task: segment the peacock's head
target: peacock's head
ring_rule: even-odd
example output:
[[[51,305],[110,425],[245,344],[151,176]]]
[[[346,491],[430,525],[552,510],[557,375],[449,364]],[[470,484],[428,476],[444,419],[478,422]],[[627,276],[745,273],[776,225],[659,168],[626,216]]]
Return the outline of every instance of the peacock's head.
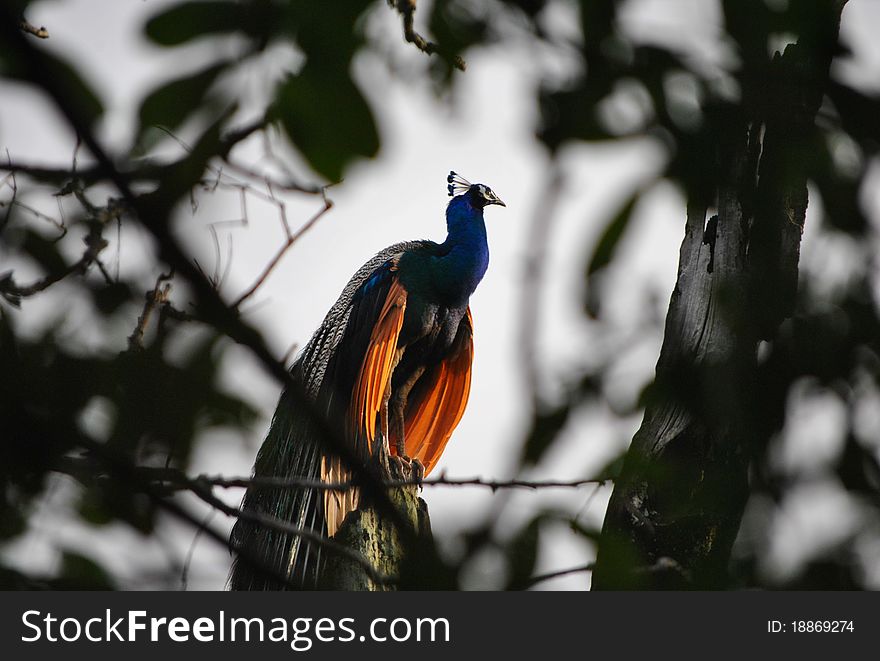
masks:
[[[494,205],[507,206],[489,187],[483,184],[472,184],[455,172],[450,170],[447,180],[447,188],[449,196],[454,196],[463,194],[468,196],[470,203],[475,207],[481,209],[489,205]]]

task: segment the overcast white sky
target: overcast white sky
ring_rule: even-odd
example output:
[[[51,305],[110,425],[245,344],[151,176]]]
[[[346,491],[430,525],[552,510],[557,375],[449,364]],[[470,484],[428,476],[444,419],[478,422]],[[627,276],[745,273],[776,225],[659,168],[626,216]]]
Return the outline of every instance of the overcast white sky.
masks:
[[[303,346],[354,271],[380,248],[403,239],[444,237],[445,177],[450,168],[492,187],[508,205],[486,211],[492,263],[471,303],[475,322],[474,378],[469,407],[438,468],[453,477],[510,478],[531,410],[520,364],[520,300],[534,219],[541,214],[550,161],[533,136],[537,113],[532,94],[537,79],[549,70],[564,74],[566,66],[520,46],[473,51],[452,103],[437,104],[428,80],[420,74],[425,56],[403,42],[397,17],[379,2],[369,24],[388,52],[361,55],[355,65],[357,77],[374,108],[384,142],[376,160],[355,165],[329,195],[336,206],[298,243],[258,293],[249,317],[281,357],[293,343]],[[606,313],[614,333],[604,335],[580,313],[583,266],[591,243],[618,202],[637,184],[663,167],[663,152],[645,140],[622,145],[566,147],[560,161],[566,182],[544,262],[538,342],[543,387],[550,393],[615,340],[627,354],[611,377],[612,400],[630,402],[651,377],[662,338],[656,320],[662,320],[673,284],[684,216],[682,197],[670,185],[658,185],[642,200],[614,271]],[[174,73],[197,69],[207,52],[191,48],[185,57],[149,46],[139,32],[145,18],[169,3],[165,0],[66,0],[34,4],[27,18],[52,34],[47,45],[76,61],[108,107],[101,133],[110,145],[122,145],[144,92]],[[34,534],[4,551],[13,561],[51,568],[60,547],[75,547],[115,568],[128,588],[153,587],[135,581],[142,571],[164,566],[170,556],[181,562],[193,538],[192,530],[169,522],[162,527],[163,543],[149,542],[121,526],[89,536],[58,521],[72,488],[63,482],[34,521]],[[278,386],[239,349],[231,349],[224,382],[262,410],[262,420],[244,437],[215,432],[199,449],[192,472],[248,475],[278,397]],[[0,146],[17,160],[61,164],[69,162],[74,141],[40,97],[20,85],[0,84]],[[608,410],[593,408],[580,412],[533,477],[561,479],[586,478],[625,447],[640,421],[638,417],[621,420]],[[715,39],[719,18],[717,6],[704,0],[640,0],[625,5],[625,26],[643,39],[671,40],[710,64],[725,58]],[[222,291],[231,300],[246,289],[278,248],[281,232],[276,208],[251,198],[247,226],[221,229],[222,245],[231,237],[234,258]],[[494,496],[485,489],[425,489],[436,539],[454,551],[456,533],[483,519]],[[549,503],[599,525],[609,492],[586,487],[581,490],[515,494],[499,526],[512,532],[538,508]],[[844,13],[843,32],[856,43],[858,59],[845,73],[877,88],[880,54],[874,34],[880,23],[880,2],[852,0]],[[197,214],[182,213],[178,227],[202,262],[214,265],[208,222],[241,218],[237,194],[222,191],[202,198]],[[593,549],[561,530],[544,538],[537,571],[549,571],[592,561]],[[189,587],[221,590],[230,565],[227,551],[203,539],[195,549]],[[119,251],[122,268],[142,273],[152,247],[141,231],[130,229],[107,252]],[[286,196],[292,225],[305,221],[321,205],[315,198]],[[471,587],[494,587],[501,578],[489,557],[468,576]],[[20,314],[25,325],[43,323],[54,303],[26,303]],[[590,579],[582,574],[544,583],[541,588],[584,589]],[[236,153],[243,161],[256,163],[263,151],[257,139]],[[553,16],[561,27],[575,17],[562,2]],[[67,311],[71,333],[84,318],[72,303]],[[114,350],[123,350],[129,329],[117,329]],[[239,81],[259,92],[263,73]],[[223,496],[236,504],[241,492],[231,490]],[[218,514],[213,522],[228,529],[231,523]]]

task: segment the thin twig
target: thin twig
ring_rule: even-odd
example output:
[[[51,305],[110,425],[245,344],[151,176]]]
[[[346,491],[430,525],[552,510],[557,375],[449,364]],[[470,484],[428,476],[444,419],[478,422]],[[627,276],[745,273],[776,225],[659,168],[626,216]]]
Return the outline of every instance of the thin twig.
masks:
[[[289,236],[282,246],[263,271],[251,287],[240,296],[231,306],[234,309],[238,309],[244,301],[254,294],[267,278],[287,252],[296,242],[303,235],[316,224],[318,220],[332,208],[333,202],[324,196],[324,206],[316,213],[298,230]]]
[[[591,572],[594,567],[594,563],[587,564],[534,576],[531,577],[522,584],[522,589],[527,589],[539,583],[556,578],[577,573]]]
[[[323,491],[346,491],[359,486],[356,481],[325,482],[320,480],[298,477],[235,477],[200,475],[192,478],[179,469],[140,466],[136,469],[140,476],[155,483],[162,483],[172,490],[190,490],[194,485],[224,488],[290,488],[313,489]],[[452,479],[442,475],[437,477],[420,480],[385,480],[381,485],[389,489],[410,486],[484,487],[494,491],[505,489],[578,488],[588,485],[604,485],[604,480],[588,479],[563,481],[557,480],[536,481],[526,480],[486,480],[479,478]],[[57,470],[78,474],[88,472],[87,461],[67,457],[56,465]]]
[[[212,509],[205,518],[202,525],[198,527],[188,550],[181,572],[180,583],[180,587],[182,591],[186,591],[188,586],[188,581],[189,571],[194,554],[195,549],[200,538],[206,527],[211,523],[218,510]]]
[[[173,278],[173,271],[166,274],[160,274],[157,278],[154,288],[145,294],[145,303],[142,313],[138,319],[137,325],[128,339],[128,347],[130,351],[134,351],[143,349],[143,339],[151,316],[154,310],[159,306],[167,302],[171,289],[171,284],[166,282]],[[164,287],[159,288],[163,282],[167,283]]]
[[[85,272],[91,264],[97,261],[98,255],[109,243],[101,236],[99,228],[96,224],[85,238],[86,248],[81,258],[71,265],[60,271],[46,276],[29,285],[23,286],[17,285],[12,278],[12,271],[0,275],[0,294],[16,307],[23,298],[29,297],[46,289],[73,274]]]
[[[416,9],[416,0],[388,0],[389,5],[401,14],[405,40],[414,45],[423,52],[429,55],[441,52],[435,43],[429,41],[416,31],[414,27],[414,16]],[[466,68],[466,64],[460,56],[452,56],[451,60],[454,66],[463,72]]]
[[[19,24],[19,28],[26,33],[41,39],[48,39],[49,35],[48,31],[44,26],[36,27],[31,24],[26,20],[22,19]]]
[[[6,227],[11,217],[12,209],[16,202],[17,194],[18,190],[15,176],[15,172],[11,172],[0,182],[0,186],[6,185],[10,178],[12,183],[11,182],[12,195],[8,204],[2,220],[0,220],[0,233]],[[7,148],[7,160],[9,160],[9,153]],[[0,207],[1,209],[4,203],[0,202]]]
[[[579,488],[586,485],[601,485],[605,481],[594,479],[587,479],[564,481],[547,480],[543,481],[521,480],[516,479],[495,481],[478,478],[462,479],[452,479],[441,476],[424,480],[418,484],[429,486],[470,486],[485,487],[495,491],[502,489],[528,489],[533,490],[545,488]],[[389,486],[396,486],[392,482]]]
[[[16,170],[9,170],[10,173],[0,181],[0,186],[8,186],[12,191],[12,197],[6,202],[0,201],[0,208],[4,208],[8,209],[4,215],[4,219],[0,225],[0,229],[7,224],[13,207],[17,207],[26,211],[38,219],[43,220],[49,223],[59,230],[60,234],[54,240],[59,240],[65,236],[67,232],[67,228],[63,220],[59,222],[54,218],[18,200],[17,196],[18,192],[18,187],[15,175]],[[11,162],[9,156],[7,149],[7,162]],[[0,169],[6,169],[1,164]]]

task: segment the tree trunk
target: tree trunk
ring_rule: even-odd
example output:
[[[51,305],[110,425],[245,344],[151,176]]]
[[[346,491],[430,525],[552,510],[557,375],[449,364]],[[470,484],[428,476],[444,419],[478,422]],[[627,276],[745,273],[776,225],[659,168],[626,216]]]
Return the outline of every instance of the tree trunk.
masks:
[[[799,249],[806,211],[808,158],[816,143],[815,116],[825,90],[843,2],[827,1],[826,22],[772,59],[767,71],[742,70],[744,104],[751,116],[726,119],[718,133],[717,215],[706,221],[708,195],[691,195],[677,279],[667,314],[664,340],[642,425],[636,434],[608,506],[593,576],[593,589],[715,589],[729,586],[728,563],[748,495],[748,470],[751,451],[765,442],[784,412],[770,409],[761,398],[756,355],[760,339],[772,339],[781,322],[793,312],[797,287]]]
[[[391,578],[400,576],[406,559],[407,549],[395,524],[370,505],[363,505],[347,516],[333,539],[355,551],[368,561],[379,573]],[[361,565],[339,555],[328,554],[328,558],[321,577],[321,588],[331,590],[382,591],[395,590],[396,582],[382,584],[374,581]],[[428,541],[431,537],[430,521],[426,504],[418,495],[418,486],[407,486],[390,491],[389,496],[404,520],[410,522],[418,538]]]

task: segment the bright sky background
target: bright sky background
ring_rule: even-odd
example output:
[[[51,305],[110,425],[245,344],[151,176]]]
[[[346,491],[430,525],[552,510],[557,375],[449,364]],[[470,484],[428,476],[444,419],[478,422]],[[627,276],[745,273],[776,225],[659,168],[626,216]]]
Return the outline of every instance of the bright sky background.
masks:
[[[544,199],[550,163],[547,153],[533,137],[537,114],[532,91],[542,74],[566,75],[566,66],[549,53],[531,53],[522,43],[473,51],[451,102],[437,103],[429,80],[421,74],[426,56],[403,42],[398,17],[379,2],[369,21],[369,31],[380,38],[384,51],[362,54],[355,63],[357,76],[374,109],[384,142],[376,160],[356,164],[329,194],[335,206],[290,252],[250,304],[249,320],[262,330],[278,356],[307,341],[354,271],[380,248],[403,239],[444,239],[445,177],[451,168],[473,181],[488,184],[508,205],[486,210],[492,263],[471,304],[475,322],[474,380],[468,409],[438,468],[452,477],[511,478],[531,409],[520,361],[521,294],[536,221],[545,224],[551,237],[542,263],[541,308],[529,311],[537,320],[542,390],[550,395],[607,351],[624,352],[610,379],[612,405],[630,403],[652,375],[662,338],[660,327],[673,285],[684,219],[683,199],[673,187],[661,183],[642,199],[609,282],[605,330],[585,319],[580,310],[583,268],[595,237],[625,195],[663,166],[663,152],[646,140],[610,146],[583,145],[566,148],[560,160],[565,190],[556,214],[546,214]],[[28,19],[49,29],[48,47],[72,57],[98,91],[108,110],[100,131],[108,145],[122,145],[145,92],[170,75],[198,69],[208,53],[202,45],[181,53],[151,47],[139,33],[144,20],[169,2],[165,0],[68,0],[33,4]],[[185,556],[194,537],[191,528],[164,522],[157,540],[146,540],[121,524],[96,533],[62,523],[73,489],[62,479],[32,522],[34,533],[1,552],[20,564],[51,569],[61,547],[76,548],[115,569],[128,589],[157,587],[138,578]],[[238,347],[231,348],[225,365],[224,382],[263,412],[261,421],[244,437],[214,432],[198,448],[192,473],[248,475],[278,398],[278,386]],[[74,140],[40,96],[23,86],[0,84],[0,147],[17,160],[63,165],[69,163]],[[593,407],[579,412],[551,454],[528,477],[562,479],[587,478],[626,447],[640,417],[620,419],[609,409]],[[625,5],[624,26],[642,39],[677,43],[711,66],[726,57],[717,43],[718,8],[703,0],[635,0]],[[230,301],[247,288],[278,248],[282,237],[277,208],[250,198],[247,227],[228,225],[219,230],[223,251],[232,241],[232,264],[221,291]],[[481,521],[491,507],[493,495],[486,489],[433,487],[424,490],[436,540],[453,552],[457,533]],[[498,527],[510,535],[539,508],[551,504],[599,526],[610,491],[589,486],[575,491],[516,492]],[[843,33],[857,45],[857,60],[845,73],[877,88],[880,52],[874,35],[880,19],[880,2],[852,0],[844,13]],[[242,218],[237,193],[222,191],[201,197],[198,213],[182,210],[178,227],[202,265],[215,266],[209,223]],[[595,551],[562,529],[543,537],[538,573],[591,562]],[[223,589],[229,566],[228,552],[206,539],[196,545],[189,577],[190,589]],[[152,249],[142,230],[128,229],[105,253],[149,284],[158,273],[143,270]],[[58,297],[26,302],[20,314],[24,327],[36,328],[59,310]],[[471,588],[493,588],[504,578],[488,556],[467,576]],[[318,199],[287,194],[288,215],[295,228],[321,206]],[[89,343],[83,312],[71,301],[63,310],[71,333]],[[826,519],[793,524],[792,549],[812,530],[840,517],[833,503]],[[584,589],[589,575],[579,574],[541,584],[543,589]],[[264,150],[257,139],[236,152],[238,159],[258,166]],[[238,83],[257,95],[266,81],[262,72],[250,71]],[[563,29],[576,18],[564,3],[555,8],[554,21]],[[122,350],[131,327],[116,330],[114,351]],[[232,522],[217,514],[212,523],[228,530]],[[223,497],[236,504],[242,492],[229,490]],[[633,112],[626,104],[611,112]]]

